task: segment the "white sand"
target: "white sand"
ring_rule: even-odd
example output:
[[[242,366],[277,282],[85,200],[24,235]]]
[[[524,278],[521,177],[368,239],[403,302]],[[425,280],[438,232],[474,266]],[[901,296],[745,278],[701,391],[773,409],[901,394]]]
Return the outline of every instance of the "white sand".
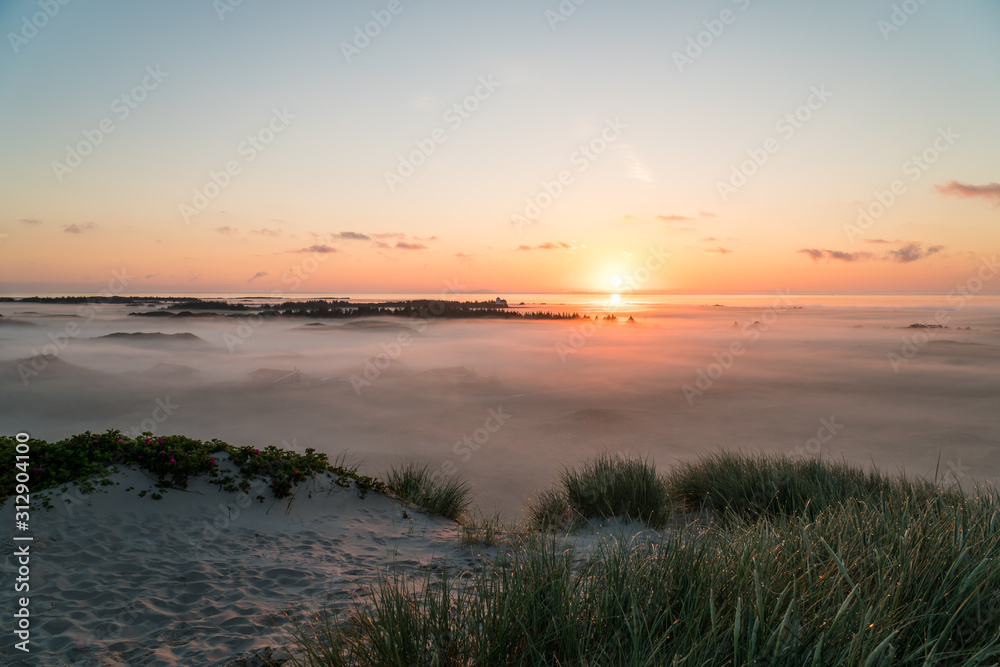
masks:
[[[443,558],[461,567],[473,567],[478,559],[467,549],[458,549],[456,523],[408,509],[408,520],[399,501],[371,492],[362,501],[356,488],[343,489],[324,477],[301,487],[289,510],[287,501],[246,504],[246,498],[222,491],[202,479],[192,483],[190,492],[167,490],[162,500],[136,496],[141,489],[153,489],[151,480],[139,471],[131,470],[113,475],[116,484],[67,505],[57,494],[53,511],[32,511],[30,658],[13,648],[15,640],[6,632],[0,650],[0,664],[63,665],[223,665],[245,651],[286,643],[292,626],[287,616],[311,615],[325,606],[342,612],[365,592],[376,573],[395,564],[415,573]],[[3,616],[12,613],[13,595],[3,596]],[[11,526],[13,511],[10,502],[3,509],[3,521]],[[13,560],[5,562],[5,581],[12,577]],[[67,497],[79,498],[72,488]]]

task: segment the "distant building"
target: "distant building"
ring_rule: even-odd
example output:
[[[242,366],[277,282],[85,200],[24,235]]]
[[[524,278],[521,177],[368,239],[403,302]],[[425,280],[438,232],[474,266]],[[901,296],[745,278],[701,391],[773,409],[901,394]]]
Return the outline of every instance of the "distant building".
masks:
[[[495,301],[495,306],[500,307],[507,308],[508,304],[506,300],[502,299],[498,296]]]
[[[249,373],[252,382],[256,384],[270,385],[276,387],[304,385],[300,371],[296,368],[290,371],[286,370],[262,368]]]

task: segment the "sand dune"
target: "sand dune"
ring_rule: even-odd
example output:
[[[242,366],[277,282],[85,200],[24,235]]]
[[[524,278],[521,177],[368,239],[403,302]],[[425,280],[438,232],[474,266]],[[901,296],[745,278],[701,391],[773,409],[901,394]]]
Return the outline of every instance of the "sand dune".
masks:
[[[344,489],[322,477],[299,491],[293,502],[268,500],[264,505],[196,479],[188,492],[168,490],[161,501],[136,495],[142,490],[155,490],[147,476],[132,470],[113,475],[112,490],[83,497],[74,489],[54,495],[55,510],[35,512],[31,594],[35,600],[32,643],[43,664],[94,666],[160,664],[209,666],[222,665],[248,650],[279,646],[287,641],[294,617],[300,619],[325,609],[340,612],[365,595],[376,572],[395,566],[415,574],[445,558],[461,567],[474,567],[480,559],[469,550],[457,548],[457,526],[410,509],[405,519],[399,502],[371,492],[362,500],[355,489]],[[8,633],[0,647],[0,663],[14,665],[21,660]],[[9,502],[2,512],[5,522],[14,521]],[[9,557],[4,563],[5,574],[16,566]],[[5,596],[1,604],[9,606],[12,596]]]

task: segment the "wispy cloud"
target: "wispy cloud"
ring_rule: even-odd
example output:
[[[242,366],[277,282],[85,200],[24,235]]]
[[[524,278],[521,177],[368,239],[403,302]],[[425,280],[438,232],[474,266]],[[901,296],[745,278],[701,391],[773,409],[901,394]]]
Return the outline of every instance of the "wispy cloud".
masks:
[[[704,250],[705,253],[712,254],[717,254],[724,255],[732,253],[733,251],[720,246],[720,247],[713,248]]]
[[[984,185],[974,185],[961,183],[953,180],[943,185],[937,185],[935,186],[939,193],[947,195],[954,195],[969,198],[973,198],[980,197],[994,200],[1000,205],[1000,183],[995,182]]]
[[[818,261],[824,258],[828,260],[835,260],[845,262],[852,262],[870,260],[875,258],[875,254],[868,252],[848,252],[825,249],[805,248],[796,252],[808,255],[814,261]]]
[[[96,230],[98,226],[92,222],[85,222],[87,223],[77,224],[76,223],[64,226],[63,231],[67,233],[78,234],[84,233],[90,231]]]
[[[269,275],[267,271],[257,271],[251,278],[247,280],[247,283],[251,283],[257,279]]]
[[[366,241],[372,239],[369,235],[362,233],[349,231],[331,234],[331,238],[343,240],[359,240]]]
[[[410,250],[420,250],[425,249],[428,247],[420,243],[411,243],[400,241],[393,246],[397,249]]]
[[[938,245],[930,246],[924,249],[922,244],[917,242],[909,242],[899,248],[887,250],[885,254],[881,256],[866,251],[853,252],[825,249],[807,248],[798,250],[797,252],[808,256],[816,262],[822,259],[846,262],[853,262],[874,260],[889,261],[900,263],[908,263],[929,257],[943,250],[946,246]],[[898,243],[879,239],[871,241],[878,244]]]
[[[571,250],[576,248],[571,244],[563,242],[547,242],[535,246],[521,245],[516,249],[521,251],[530,250]]]
[[[20,219],[19,222],[29,225],[37,225],[42,224],[41,220],[30,218],[32,219]]]
[[[693,219],[687,216],[670,214],[671,215],[657,215],[656,217],[657,219],[670,222],[671,221],[684,221]]]
[[[314,244],[314,245],[294,251],[298,253],[317,253],[324,254],[337,252],[337,249],[325,244]]]
[[[277,230],[268,228],[262,228],[260,229],[251,230],[252,234],[271,237],[275,237],[281,235],[281,230]]]
[[[214,231],[220,234],[227,235],[233,235],[237,234],[239,230],[231,226],[222,226],[220,227],[214,228]]]
[[[887,253],[885,259],[901,263],[908,263],[926,258],[943,250],[945,247],[940,245],[930,246],[925,251],[920,243],[911,242],[898,249],[890,250]]]
[[[699,214],[702,217],[716,217],[716,214],[712,212],[706,211],[700,211]]]
[[[898,243],[901,241],[891,241],[883,239],[864,239],[865,242],[871,244],[887,244]]]

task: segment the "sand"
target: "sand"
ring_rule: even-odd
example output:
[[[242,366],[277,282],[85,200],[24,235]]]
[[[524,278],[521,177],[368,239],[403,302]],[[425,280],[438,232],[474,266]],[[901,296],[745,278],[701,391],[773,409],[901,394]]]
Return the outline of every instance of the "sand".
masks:
[[[153,489],[151,480],[139,471],[129,470],[111,476],[115,484],[86,497],[73,490],[54,496],[55,509],[32,512],[30,657],[14,649],[12,637],[5,632],[0,658],[4,665],[224,665],[246,651],[284,645],[293,627],[290,619],[310,616],[325,608],[340,612],[365,596],[375,575],[394,566],[418,575],[446,560],[461,568],[473,568],[479,560],[476,550],[458,547],[456,523],[412,510],[404,511],[399,501],[373,492],[361,499],[356,488],[343,489],[324,477],[300,487],[290,507],[287,500],[247,503],[246,497],[221,491],[203,479],[194,481],[188,491],[167,490],[161,500],[136,495],[143,489]],[[1,514],[7,526],[14,520],[9,502]],[[13,596],[5,595],[2,614],[12,613]],[[4,564],[5,579],[12,574],[14,562],[8,558]]]

